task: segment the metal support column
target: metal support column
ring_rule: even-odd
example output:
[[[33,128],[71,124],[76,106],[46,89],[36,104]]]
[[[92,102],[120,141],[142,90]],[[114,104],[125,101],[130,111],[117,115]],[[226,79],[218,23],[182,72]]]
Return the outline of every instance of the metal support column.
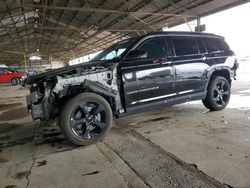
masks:
[[[74,61],[75,57],[75,54],[73,50],[71,50],[72,52],[72,58]]]
[[[27,56],[25,51],[24,56],[24,66],[26,73],[27,71]]]
[[[52,70],[52,64],[53,58],[52,53],[50,53],[49,60],[51,68]]]
[[[199,15],[197,18],[197,32],[201,32],[201,17]]]

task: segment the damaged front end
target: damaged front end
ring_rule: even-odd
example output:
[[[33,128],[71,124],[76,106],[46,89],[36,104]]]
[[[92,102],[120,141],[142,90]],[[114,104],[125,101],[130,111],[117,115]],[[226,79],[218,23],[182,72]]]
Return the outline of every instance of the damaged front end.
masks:
[[[53,93],[53,88],[56,84],[56,77],[53,77],[53,80],[52,78],[48,79],[45,80],[47,81],[42,81],[38,83],[35,83],[30,86],[30,93],[31,94],[26,97],[27,107],[28,109],[31,113],[32,117],[34,120],[39,119],[43,122],[48,122],[50,119],[54,109],[55,97]]]
[[[104,66],[89,64],[87,64],[83,66],[76,66],[64,68],[57,70],[44,73],[35,77],[31,78],[27,82],[30,88],[30,95],[26,96],[28,109],[31,113],[34,120],[39,119],[44,123],[47,123],[56,118],[60,113],[66,102],[73,97],[83,92],[93,92],[101,95],[107,99],[115,113],[115,111],[119,111],[121,108],[120,96],[118,91],[117,76],[116,70],[117,64],[108,64]]]

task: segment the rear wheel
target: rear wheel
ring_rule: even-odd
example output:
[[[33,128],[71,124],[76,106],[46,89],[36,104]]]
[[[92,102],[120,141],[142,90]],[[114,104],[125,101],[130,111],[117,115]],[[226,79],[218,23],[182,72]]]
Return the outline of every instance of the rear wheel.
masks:
[[[12,78],[11,83],[13,85],[17,85],[19,83],[19,79],[15,78]]]
[[[211,110],[217,111],[221,110],[225,108],[229,102],[231,93],[231,87],[229,83],[226,78],[219,76],[213,77],[209,84],[207,93],[206,97],[203,101],[204,106]]]
[[[61,130],[65,137],[69,139],[73,144],[80,145],[88,145],[93,144],[103,139],[111,127],[112,123],[112,112],[109,103],[102,97],[96,94],[92,93],[84,93],[75,97],[67,103],[63,110],[61,114],[60,121],[60,126]]]

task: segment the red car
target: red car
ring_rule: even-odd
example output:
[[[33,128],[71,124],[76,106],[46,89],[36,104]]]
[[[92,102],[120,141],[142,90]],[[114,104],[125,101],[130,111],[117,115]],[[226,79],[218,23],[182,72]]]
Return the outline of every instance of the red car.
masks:
[[[0,83],[11,83],[13,85],[18,85],[16,84],[20,83],[21,79],[23,79],[25,76],[25,74],[17,72],[16,70],[8,68],[0,68]]]

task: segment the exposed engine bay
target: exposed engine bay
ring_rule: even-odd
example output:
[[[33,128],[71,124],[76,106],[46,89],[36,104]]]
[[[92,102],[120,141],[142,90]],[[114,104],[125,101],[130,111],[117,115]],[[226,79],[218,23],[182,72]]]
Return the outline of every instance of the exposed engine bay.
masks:
[[[30,94],[27,98],[28,109],[31,110],[32,115],[33,119],[39,119],[43,122],[46,123],[54,119],[60,114],[60,110],[69,99],[78,94],[84,92],[94,92],[99,94],[106,98],[116,111],[122,108],[120,100],[120,96],[118,91],[117,76],[117,65],[113,64],[112,66],[106,66],[108,67],[97,65],[95,66],[91,65],[87,65],[63,70],[59,74],[57,69],[55,74],[54,71],[50,71],[42,75],[38,78],[34,78],[26,83],[30,88]]]

